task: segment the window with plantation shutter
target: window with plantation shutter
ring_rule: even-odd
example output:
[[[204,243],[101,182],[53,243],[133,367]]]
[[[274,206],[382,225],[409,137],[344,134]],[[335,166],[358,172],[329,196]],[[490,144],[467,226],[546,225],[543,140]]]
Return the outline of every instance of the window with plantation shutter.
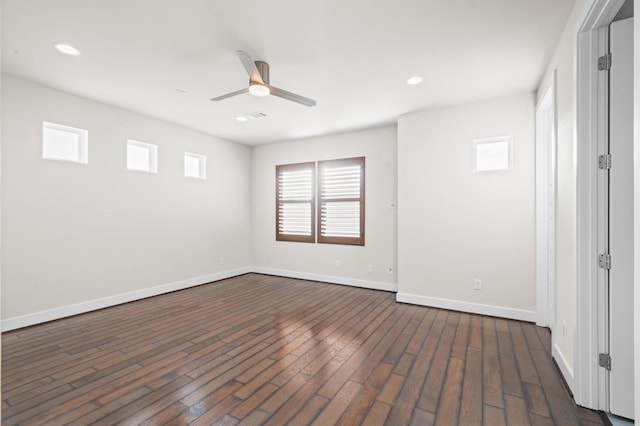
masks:
[[[276,240],[318,243],[356,245],[364,246],[365,188],[365,157],[282,165],[276,165]]]
[[[315,187],[314,182],[315,162],[276,166],[276,240],[281,241],[315,242]]]
[[[318,243],[364,245],[365,161],[364,157],[353,158],[318,162]]]

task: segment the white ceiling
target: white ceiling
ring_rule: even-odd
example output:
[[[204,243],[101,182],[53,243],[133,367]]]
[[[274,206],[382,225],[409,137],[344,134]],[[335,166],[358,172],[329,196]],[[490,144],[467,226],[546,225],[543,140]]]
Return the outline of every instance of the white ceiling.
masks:
[[[209,134],[251,145],[287,140],[392,123],[403,113],[418,109],[454,104],[535,90],[575,0],[225,0],[2,0],[2,72],[76,94],[192,128]],[[246,94],[215,103],[208,99],[248,86],[248,77],[234,51],[243,49],[255,59],[270,63],[271,85],[315,99],[318,106],[311,108],[271,96],[262,99]],[[64,56],[53,49],[54,42],[66,42],[83,51],[79,57]],[[268,117],[238,123],[235,116],[261,111]],[[416,74],[425,78],[420,86],[408,86],[405,80]]]

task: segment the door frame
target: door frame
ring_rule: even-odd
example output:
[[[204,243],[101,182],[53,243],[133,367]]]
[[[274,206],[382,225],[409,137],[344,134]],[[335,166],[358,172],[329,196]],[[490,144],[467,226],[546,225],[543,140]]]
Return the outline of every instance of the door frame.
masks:
[[[536,302],[536,325],[550,327],[553,333],[555,322],[555,213],[557,180],[556,165],[557,118],[556,103],[556,80],[557,71],[553,70],[548,82],[544,86],[536,105],[536,146],[535,150],[536,160]],[[550,120],[547,113],[551,112]]]
[[[605,308],[606,299],[604,282],[605,278],[604,272],[597,265],[598,254],[604,250],[604,227],[601,219],[603,215],[604,188],[599,183],[597,161],[598,155],[603,152],[608,130],[605,103],[607,92],[605,74],[597,70],[597,58],[608,51],[608,35],[606,30],[625,0],[592,0],[583,12],[577,34],[576,78],[577,84],[577,135],[576,142],[577,164],[577,292],[576,320],[577,328],[574,367],[574,396],[577,403],[589,408],[606,411],[608,407],[606,396],[606,371],[598,366],[598,353],[606,351]],[[633,168],[638,174],[638,162]],[[634,244],[638,246],[637,236]]]

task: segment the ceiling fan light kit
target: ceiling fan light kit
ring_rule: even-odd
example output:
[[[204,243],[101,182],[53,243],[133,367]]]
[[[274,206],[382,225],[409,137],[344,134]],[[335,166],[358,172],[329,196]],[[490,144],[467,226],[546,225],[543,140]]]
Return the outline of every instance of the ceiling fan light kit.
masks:
[[[269,84],[269,64],[262,61],[254,61],[245,51],[239,50],[236,52],[250,78],[248,88],[243,89],[223,95],[211,99],[211,101],[218,101],[248,92],[253,95],[259,97],[264,97],[271,95],[302,104],[311,108],[317,104],[315,100],[280,89]]]
[[[269,95],[270,93],[270,88],[265,85],[264,85],[257,83],[251,82],[249,88],[249,93],[257,97],[265,97]]]

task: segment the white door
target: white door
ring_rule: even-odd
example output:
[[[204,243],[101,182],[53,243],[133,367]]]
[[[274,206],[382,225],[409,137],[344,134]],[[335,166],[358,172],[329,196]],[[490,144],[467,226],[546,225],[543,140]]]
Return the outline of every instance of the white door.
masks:
[[[611,364],[609,379],[609,401],[611,413],[623,417],[634,419],[634,380],[633,287],[633,151],[633,18],[611,23],[610,31],[610,45],[611,57],[609,103],[609,148],[611,156],[611,168],[609,174],[609,252],[611,256],[611,268],[609,272],[609,337]]]

